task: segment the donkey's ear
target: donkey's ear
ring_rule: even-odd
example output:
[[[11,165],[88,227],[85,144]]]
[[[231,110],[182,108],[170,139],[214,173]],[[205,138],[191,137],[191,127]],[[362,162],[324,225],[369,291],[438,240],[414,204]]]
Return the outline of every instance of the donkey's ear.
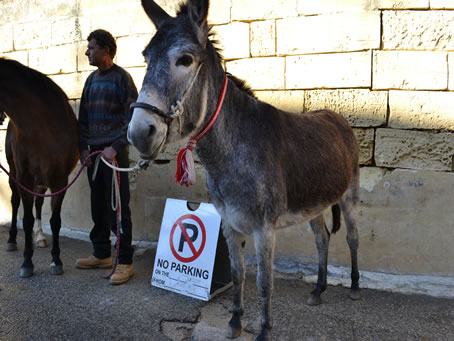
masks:
[[[205,45],[206,41],[208,37],[208,28],[207,21],[209,5],[209,0],[188,0],[188,12],[190,17],[192,21],[199,30],[198,35],[199,40],[202,45]]]
[[[171,18],[161,7],[152,0],[142,0],[142,5],[146,13],[158,30],[160,26],[161,26],[163,22],[170,18]]]

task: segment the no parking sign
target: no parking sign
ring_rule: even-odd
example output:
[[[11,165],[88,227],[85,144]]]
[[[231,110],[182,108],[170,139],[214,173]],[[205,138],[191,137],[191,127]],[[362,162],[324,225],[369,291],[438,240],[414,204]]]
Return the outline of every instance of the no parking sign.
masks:
[[[221,218],[212,204],[201,203],[198,209],[193,211],[189,208],[186,200],[167,199],[162,222],[151,283],[154,286],[180,293],[185,295],[204,300],[208,300],[216,294],[231,285],[230,270],[227,248],[220,229]]]

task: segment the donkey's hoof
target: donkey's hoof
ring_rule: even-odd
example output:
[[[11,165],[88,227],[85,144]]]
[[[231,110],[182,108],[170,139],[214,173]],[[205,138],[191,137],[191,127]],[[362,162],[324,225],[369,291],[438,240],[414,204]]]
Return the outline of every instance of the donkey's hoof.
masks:
[[[36,242],[36,246],[39,248],[47,248],[48,244],[47,246],[47,240],[45,239],[40,239],[42,240],[37,240]]]
[[[321,297],[319,296],[313,295],[315,294],[310,294],[310,295],[307,300],[307,305],[312,306],[320,305],[321,303]]]
[[[357,290],[351,290],[349,296],[349,298],[353,300],[357,300],[361,299],[361,294],[359,289],[355,289]]]
[[[51,270],[51,274],[54,275],[62,275],[63,273],[63,265],[59,265],[51,264],[50,268]]]
[[[241,327],[237,327],[235,328],[229,325],[227,329],[227,332],[226,337],[230,339],[234,339],[239,337],[240,336],[242,332],[242,328]]]
[[[259,335],[257,336],[256,341],[271,341],[271,329],[269,328],[262,328],[262,329]]]
[[[33,267],[22,267],[20,270],[20,277],[25,278],[32,277],[33,275]]]
[[[10,243],[8,242],[6,247],[6,251],[16,251],[18,250],[17,245],[17,243]]]

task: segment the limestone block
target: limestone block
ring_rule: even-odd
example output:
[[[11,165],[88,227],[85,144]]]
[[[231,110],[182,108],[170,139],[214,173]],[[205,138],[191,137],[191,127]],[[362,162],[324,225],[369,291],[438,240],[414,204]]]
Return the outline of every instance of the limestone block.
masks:
[[[354,128],[353,130],[357,140],[360,150],[359,161],[360,165],[371,165],[373,160],[374,142],[374,129],[370,129]]]
[[[77,46],[73,44],[67,44],[69,45],[54,46],[44,49],[37,49],[29,50],[29,66],[43,73],[50,75],[50,74],[67,73],[75,72],[77,67]]]
[[[132,7],[122,7],[118,8],[109,6],[107,6],[102,10],[104,11],[91,15],[91,31],[98,29],[103,29],[108,31],[115,37],[119,37],[129,35],[131,30],[131,20],[133,12]]]
[[[246,21],[253,20],[274,19],[288,17],[297,16],[297,0],[269,0],[265,1],[259,0],[251,0],[247,1],[241,0],[232,0],[232,5],[231,14],[232,20]]]
[[[29,3],[28,15],[29,13],[29,19],[38,20],[43,20],[54,17],[59,17],[72,16],[77,10],[77,6],[76,2],[72,1],[52,0],[48,0],[42,1],[25,1]]]
[[[361,52],[329,54],[294,56],[286,57],[286,89],[333,88],[371,87],[371,51]]]
[[[8,52],[13,50],[13,25],[10,24],[0,25],[0,52]]]
[[[386,123],[387,109],[387,104],[388,96],[386,91],[372,91],[365,89],[347,89],[343,90],[314,90],[306,91],[305,104],[305,111],[324,109],[329,109],[339,113],[346,118],[351,125],[357,127],[373,127],[380,126]]]
[[[231,9],[232,5],[231,0],[226,0],[222,1],[211,1],[208,16],[208,20],[209,24],[215,25],[226,24],[230,22],[231,18]]]
[[[86,15],[95,13],[97,14],[103,11],[110,9],[116,9],[135,6],[140,5],[140,0],[95,0],[97,1],[89,0],[79,0],[79,13]],[[162,6],[163,1],[161,0],[155,1]]]
[[[281,20],[277,20],[277,51],[278,55],[285,55],[330,52],[342,52],[372,49],[378,49],[380,46],[380,32],[381,28],[380,15],[380,11],[372,11],[368,12],[354,12],[313,16],[306,16],[295,18],[286,18]]]
[[[14,49],[17,50],[30,49],[34,48],[49,47],[51,40],[51,21],[42,21],[40,22],[32,22],[16,24],[14,25],[13,29]]]
[[[290,112],[297,113],[302,113],[304,110],[304,91],[299,90],[291,91],[284,90],[280,91],[259,91],[255,92],[256,96],[261,100],[274,106],[279,109]]]
[[[227,71],[238,77],[246,80],[253,89],[261,90],[260,89],[266,90],[271,89],[284,89],[284,79],[285,59],[277,57],[266,57],[264,58],[252,58],[244,59],[228,62],[226,63]]]
[[[415,91],[390,91],[389,98],[390,115],[389,120],[389,127],[405,129],[439,129],[454,130],[454,113],[453,109],[454,97],[454,92]]]
[[[13,51],[15,52],[1,53],[0,52],[0,56],[6,58],[17,61],[24,65],[28,66],[28,51]]]
[[[361,189],[365,190],[368,192],[372,192],[377,185],[381,182],[383,178],[388,172],[387,170],[383,168],[373,167],[361,167],[360,170],[360,185]]]
[[[431,10],[432,9],[454,9],[454,0],[431,0],[430,3]]]
[[[448,79],[447,56],[447,52],[415,51],[374,51],[373,60],[373,89],[394,89],[417,90],[442,90],[447,89]]]
[[[123,67],[140,66],[144,66],[146,65],[144,57],[142,54],[142,52],[151,39],[147,34],[146,36],[130,36],[122,38],[117,39],[117,64]]]
[[[138,91],[140,91],[144,77],[146,72],[146,68],[144,67],[136,67],[132,68],[126,68],[126,69],[130,74],[133,79],[134,82]]]
[[[84,72],[80,73],[63,74],[53,75],[49,77],[60,86],[67,95],[69,99],[79,99],[81,96],[84,84],[90,72]]]
[[[427,9],[429,6],[429,0],[404,0],[400,1],[390,0],[374,0],[370,1],[358,0],[345,0],[341,1],[335,0],[319,0],[315,1],[311,0],[298,0],[298,14],[311,15],[329,13],[353,11],[365,11],[383,9]],[[443,1],[445,0],[438,0]]]
[[[454,12],[450,11],[383,11],[383,48],[389,50],[454,50],[454,37],[452,33],[454,30]]]
[[[96,70],[96,67],[90,65],[87,57],[85,54],[87,50],[87,48],[88,42],[80,42],[77,48],[77,71],[92,71]]]
[[[70,100],[69,102],[77,118],[78,118],[80,106],[80,100]]]
[[[152,37],[156,31],[156,28],[143,9],[143,8],[139,2],[136,6],[131,7],[131,26],[130,30],[131,34],[148,34]]]
[[[389,129],[377,129],[375,143],[375,162],[377,166],[386,167],[399,168],[420,169],[446,171],[452,170],[453,157],[454,153],[454,134],[450,133],[443,133]]]
[[[67,44],[80,41],[85,41],[88,36],[90,32],[90,17],[70,17],[72,18],[67,18],[56,20],[52,23],[51,27],[52,35],[52,45],[56,45]]]
[[[252,56],[272,56],[276,54],[276,28],[275,21],[257,21],[251,23],[251,38],[250,47]]]
[[[449,76],[448,87],[449,90],[454,90],[454,53],[448,53],[448,72]]]
[[[28,20],[30,1],[0,1],[0,18],[7,18],[8,23],[15,23],[20,21],[23,22]],[[2,22],[2,25],[6,23]]]
[[[223,57],[227,60],[231,59],[246,58],[250,56],[249,49],[249,24],[245,23],[235,22],[227,25],[215,26],[213,39],[218,41],[218,46],[221,50]]]

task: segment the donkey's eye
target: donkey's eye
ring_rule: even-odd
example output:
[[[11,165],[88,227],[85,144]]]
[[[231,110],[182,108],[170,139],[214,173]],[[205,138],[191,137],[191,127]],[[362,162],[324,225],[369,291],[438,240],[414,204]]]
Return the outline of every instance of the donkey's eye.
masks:
[[[193,61],[193,58],[189,55],[184,55],[178,59],[176,63],[176,66],[182,65],[186,67],[187,67],[191,65]]]

